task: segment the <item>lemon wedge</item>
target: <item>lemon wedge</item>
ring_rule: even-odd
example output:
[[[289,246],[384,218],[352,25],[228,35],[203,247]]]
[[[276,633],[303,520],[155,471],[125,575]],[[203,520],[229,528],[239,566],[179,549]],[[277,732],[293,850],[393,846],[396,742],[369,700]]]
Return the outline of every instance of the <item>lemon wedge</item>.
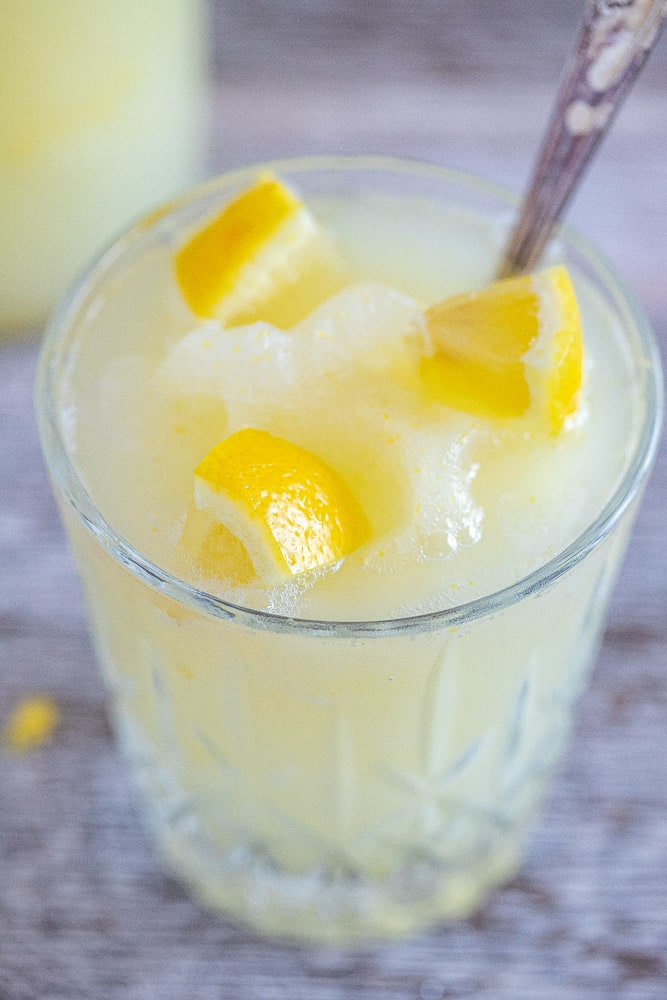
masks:
[[[216,318],[225,324],[247,323],[266,316],[258,312],[261,307],[291,287],[304,272],[314,269],[313,261],[333,257],[333,252],[311,215],[292,191],[272,175],[263,173],[254,185],[240,194],[211,222],[193,236],[175,255],[174,264],[177,282],[186,301],[195,314],[204,318]],[[327,292],[326,267],[321,266],[317,277]],[[308,296],[308,284],[302,293]]]
[[[583,363],[582,327],[576,297],[567,268],[557,265],[533,274],[501,280],[481,291],[454,296],[426,310],[427,325],[435,353],[421,360],[421,372],[431,394],[442,402],[455,408],[488,417],[514,417],[533,412],[538,423],[552,435],[558,435],[577,409],[582,381]]]
[[[337,562],[367,541],[370,535],[368,522],[356,499],[338,473],[313,454],[290,442],[262,430],[246,428],[234,433],[215,446],[196,468],[194,475],[194,503],[199,510],[206,512],[242,543],[257,575],[266,582],[270,583]]]

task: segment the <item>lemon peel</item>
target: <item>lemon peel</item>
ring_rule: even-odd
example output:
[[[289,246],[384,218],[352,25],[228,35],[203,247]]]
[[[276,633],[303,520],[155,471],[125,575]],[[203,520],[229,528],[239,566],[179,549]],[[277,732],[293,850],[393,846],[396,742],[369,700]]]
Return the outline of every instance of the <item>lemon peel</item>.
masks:
[[[370,538],[370,529],[366,516],[347,485],[337,472],[315,455],[293,443],[262,430],[245,428],[234,433],[215,446],[196,468],[194,474],[194,501],[197,508],[208,513],[242,543],[257,575],[266,582],[277,582],[295,575],[335,564]]]
[[[454,408],[488,417],[507,418],[533,414],[538,425],[552,435],[559,434],[577,410],[583,375],[583,341],[581,321],[575,292],[567,269],[560,264],[533,274],[501,280],[481,291],[457,295],[431,307],[426,312],[426,320],[435,353],[421,360],[421,375],[431,395]]]
[[[48,695],[32,695],[20,700],[11,713],[2,733],[3,743],[12,750],[18,752],[25,752],[43,745],[50,741],[60,721],[60,710],[56,702]]]
[[[289,287],[296,281],[302,268],[307,269],[312,258],[323,255],[323,238],[314,219],[296,195],[283,182],[264,172],[253,186],[243,191],[211,221],[179,249],[174,258],[176,280],[186,301],[194,313],[203,318],[216,318],[228,325],[257,319],[257,309],[285,286]]]

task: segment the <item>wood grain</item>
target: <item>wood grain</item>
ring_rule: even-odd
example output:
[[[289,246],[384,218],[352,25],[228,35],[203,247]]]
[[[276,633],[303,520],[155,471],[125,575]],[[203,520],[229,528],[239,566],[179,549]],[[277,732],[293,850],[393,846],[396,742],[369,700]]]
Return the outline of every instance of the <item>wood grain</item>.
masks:
[[[520,877],[495,895],[475,918],[398,945],[367,951],[310,950],[269,945],[199,908],[154,862],[138,823],[127,776],[114,751],[84,623],[80,594],[39,455],[31,401],[37,342],[33,336],[0,349],[0,722],[23,694],[45,689],[62,704],[62,723],[51,745],[23,756],[0,753],[0,1000],[274,1000],[278,999],[435,1000],[470,997],[489,1000],[660,1000],[667,995],[667,452],[663,444],[619,585],[593,685],[580,706],[575,737]],[[229,2],[214,5],[211,167],[217,170],[263,158],[314,151],[395,153],[442,162],[522,187],[581,5],[478,1],[355,4],[332,0]],[[667,59],[663,40],[568,215],[603,248],[647,307],[664,348],[667,341]]]

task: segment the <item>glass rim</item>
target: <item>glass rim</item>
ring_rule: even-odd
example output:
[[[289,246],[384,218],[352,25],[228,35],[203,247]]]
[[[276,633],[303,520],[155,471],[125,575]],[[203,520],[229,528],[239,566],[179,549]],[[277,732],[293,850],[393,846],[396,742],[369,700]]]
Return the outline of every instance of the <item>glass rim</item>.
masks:
[[[130,249],[168,215],[216,191],[251,178],[261,169],[291,174],[318,171],[371,171],[420,175],[481,192],[516,211],[521,196],[502,186],[472,174],[433,164],[404,158],[368,156],[315,156],[274,160],[233,170],[198,185],[167,203],[167,211],[150,213],[128,228],[91,262],[62,297],[46,327],[36,376],[35,399],[39,431],[47,467],[81,522],[114,560],[164,595],[208,615],[262,630],[359,638],[366,636],[424,632],[463,624],[488,616],[545,589],[574,567],[604,540],[637,496],[653,464],[662,430],[663,385],[658,347],[643,309],[607,260],[583,235],[565,223],[558,228],[558,237],[582,257],[614,299],[625,329],[633,326],[645,358],[645,414],[634,452],[614,493],[587,527],[556,555],[515,582],[483,596],[450,607],[414,615],[374,619],[329,620],[293,617],[235,604],[184,581],[147,558],[108,523],[85,488],[67,449],[56,409],[59,363],[65,354],[67,335],[89,291],[104,279],[105,274]]]

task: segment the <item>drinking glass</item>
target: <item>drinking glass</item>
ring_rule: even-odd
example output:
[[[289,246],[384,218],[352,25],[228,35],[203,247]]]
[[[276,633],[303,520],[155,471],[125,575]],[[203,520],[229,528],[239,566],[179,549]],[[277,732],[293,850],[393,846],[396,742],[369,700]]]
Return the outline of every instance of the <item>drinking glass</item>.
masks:
[[[609,596],[657,445],[662,399],[657,351],[644,315],[602,258],[575,231],[561,230],[559,251],[576,278],[595,290],[620,331],[638,416],[625,447],[624,468],[612,496],[597,496],[591,483],[587,526],[570,544],[524,578],[465,604],[394,620],[305,620],[234,605],[176,577],[129,542],[85,486],[88,476],[72,446],[72,393],[98,377],[114,354],[117,335],[132,343],[165,327],[165,305],[152,282],[137,278],[145,261],[167,249],[255,178],[256,169],[236,172],[195,190],[118,240],[77,283],[55,313],[46,336],[37,382],[37,406],[43,449],[86,594],[94,643],[108,687],[114,728],[139,790],[143,817],[159,855],[201,900],[269,935],[342,942],[405,935],[424,925],[469,914],[492,888],[512,876],[535,824],[551,772],[562,756],[576,703],[594,662]],[[271,169],[309,198],[363,198],[372,193],[461,208],[505,231],[517,206],[513,196],[489,183],[437,167],[377,158],[319,159],[273,163]]]

